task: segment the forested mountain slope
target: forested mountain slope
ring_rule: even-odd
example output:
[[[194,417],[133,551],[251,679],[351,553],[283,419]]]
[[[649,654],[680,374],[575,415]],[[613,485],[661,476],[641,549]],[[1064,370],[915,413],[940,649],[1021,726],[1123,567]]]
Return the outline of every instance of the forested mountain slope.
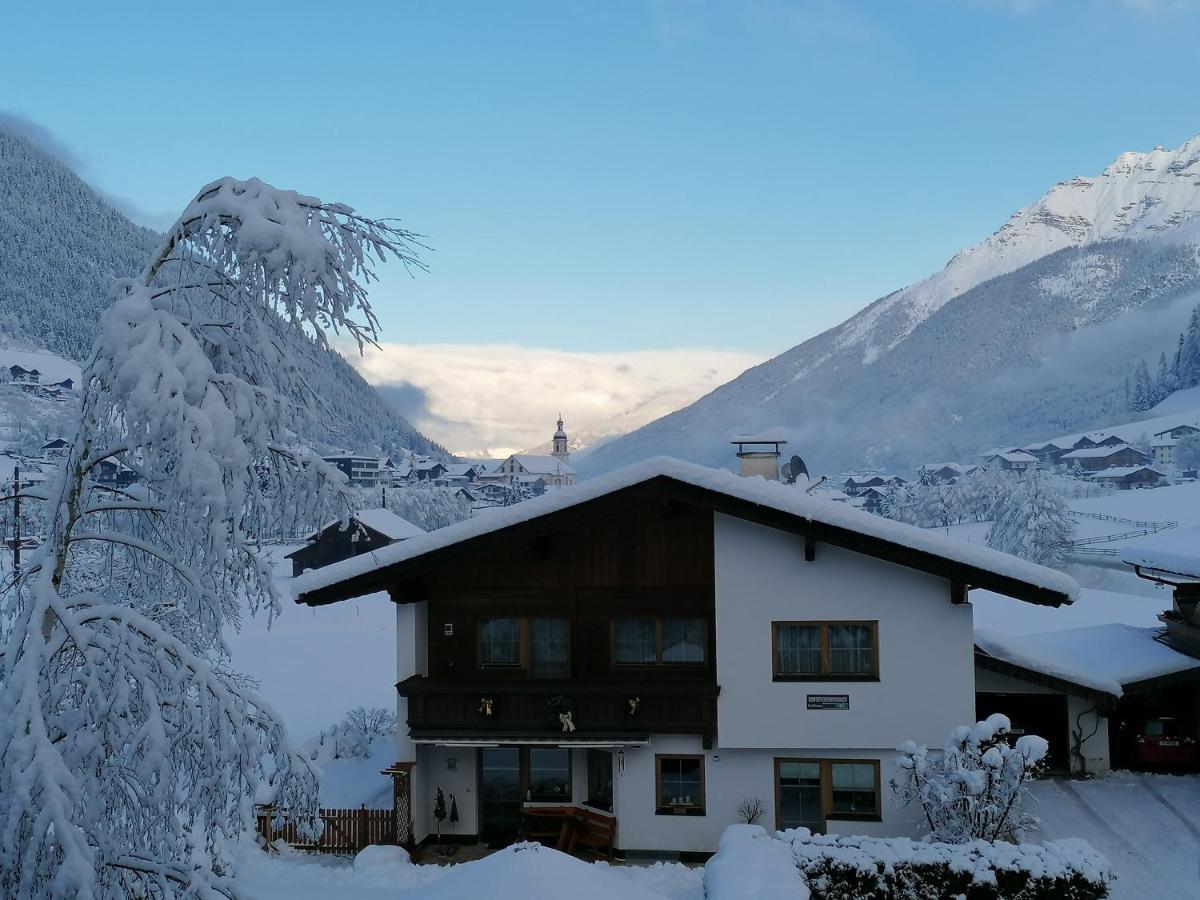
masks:
[[[82,363],[91,348],[114,278],[136,275],[159,246],[162,236],[131,223],[62,163],[16,135],[0,130],[0,342],[42,349]],[[443,456],[448,455],[399,415],[337,354],[306,348],[313,355],[311,383],[327,409],[320,432],[307,437],[332,446],[396,453],[402,448]]]
[[[1099,178],[1064,181],[978,246],[957,255],[941,273],[877,301],[846,322],[749,371],[690,406],[580,457],[576,465],[585,475],[658,453],[670,453],[708,464],[730,464],[728,440],[735,433],[782,425],[792,432],[793,448],[820,471],[867,465],[902,467],[933,458],[966,456],[984,447],[1089,427],[1125,413],[1124,382],[1139,355],[1155,362],[1164,349],[1169,353],[1200,292],[1200,139],[1173,151],[1121,155]]]

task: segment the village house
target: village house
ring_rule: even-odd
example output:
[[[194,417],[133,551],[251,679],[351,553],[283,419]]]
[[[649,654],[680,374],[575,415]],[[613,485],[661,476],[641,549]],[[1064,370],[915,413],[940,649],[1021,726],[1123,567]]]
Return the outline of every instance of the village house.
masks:
[[[1185,423],[1156,433],[1151,443],[1151,451],[1155,465],[1167,467],[1173,467],[1177,464],[1176,449],[1180,439],[1200,433],[1200,428]]]
[[[425,533],[423,529],[386,509],[377,508],[355,511],[344,526],[341,520],[334,520],[307,537],[305,545],[285,557],[293,563],[293,575],[297,576],[308,570],[313,570]]]
[[[35,368],[33,369],[26,369],[19,365],[14,365],[9,367],[10,380],[15,383],[20,384],[36,385],[40,384],[41,372]]]
[[[1033,454],[1022,449],[1003,450],[998,449],[989,452],[984,458],[985,465],[994,466],[1004,471],[1011,471],[1022,472],[1037,466],[1039,462],[1038,457]]]
[[[1095,482],[1112,486],[1122,490],[1127,490],[1159,487],[1166,483],[1166,476],[1161,472],[1148,466],[1118,466],[1102,470],[1094,473],[1090,478]]]
[[[349,453],[343,453],[324,457],[325,461],[334,465],[347,476],[350,485],[356,487],[367,487],[390,486],[392,482],[392,471],[395,467],[390,458]]]
[[[927,483],[954,483],[969,471],[973,471],[975,467],[965,467],[957,463],[949,462],[933,462],[920,465],[917,470],[918,480]]]
[[[1061,461],[1073,470],[1093,473],[1116,467],[1125,467],[1146,466],[1152,461],[1149,455],[1127,444],[1118,443],[1116,444],[1105,444],[1074,450],[1061,456]]]
[[[1075,449],[1074,443],[1061,440],[1050,440],[1030,444],[1021,449],[1037,458],[1042,465],[1049,467],[1059,463],[1062,455]]]
[[[70,445],[65,439],[59,438],[55,438],[45,443],[41,448],[41,452],[44,459],[49,460],[56,460],[65,458],[70,453]]]
[[[457,796],[460,836],[500,846],[569,806],[623,853],[709,854],[746,799],[762,798],[767,828],[809,827],[820,832],[896,835],[913,833],[919,812],[897,808],[886,794],[898,744],[907,738],[936,747],[954,726],[976,720],[975,651],[969,590],[978,587],[1051,608],[1071,601],[1077,589],[1070,577],[989,549],[870,515],[782,483],[658,458],[306,574],[295,583],[298,603],[318,606],[385,591],[396,605],[399,742],[394,774],[402,832],[419,843],[434,833],[433,798],[439,789]]]

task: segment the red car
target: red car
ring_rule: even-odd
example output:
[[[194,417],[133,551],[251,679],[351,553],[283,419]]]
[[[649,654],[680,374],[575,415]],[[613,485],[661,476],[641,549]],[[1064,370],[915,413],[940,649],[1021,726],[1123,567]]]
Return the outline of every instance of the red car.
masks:
[[[1135,759],[1139,764],[1147,766],[1193,767],[1200,763],[1200,746],[1193,737],[1181,735],[1178,721],[1170,716],[1146,720],[1141,733],[1137,735],[1134,752]]]

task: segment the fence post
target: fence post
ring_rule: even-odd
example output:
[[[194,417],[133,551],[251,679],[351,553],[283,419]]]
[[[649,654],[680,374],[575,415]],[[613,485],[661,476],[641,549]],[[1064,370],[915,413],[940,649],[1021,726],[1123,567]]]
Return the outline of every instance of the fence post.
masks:
[[[357,839],[358,849],[360,851],[370,844],[370,819],[368,811],[365,804],[362,804],[358,815],[358,821],[359,831]]]

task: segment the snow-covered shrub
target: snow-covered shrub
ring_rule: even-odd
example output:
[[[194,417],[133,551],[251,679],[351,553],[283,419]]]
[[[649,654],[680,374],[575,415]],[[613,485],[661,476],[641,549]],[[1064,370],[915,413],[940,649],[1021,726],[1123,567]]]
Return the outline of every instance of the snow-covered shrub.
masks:
[[[394,736],[397,721],[395,713],[383,707],[358,707],[349,711],[343,721],[324,730],[306,746],[310,759],[320,764],[341,759],[364,759],[369,756],[372,742],[380,738]]]
[[[411,864],[410,855],[406,849],[400,846],[382,845],[373,845],[365,848],[355,856],[353,863],[355,869],[360,870],[392,866],[406,866]]]
[[[1095,900],[1106,897],[1114,876],[1106,858],[1083,840],[1052,841],[1042,845],[979,841],[962,844],[916,842],[906,838],[872,838],[857,836],[815,835],[802,828],[780,833],[791,845],[794,859],[816,900],[1034,900]]]
[[[761,826],[749,824],[727,826],[721,837],[717,852],[706,864],[704,870],[704,887],[706,900],[808,900],[810,894],[788,844],[769,835]]]
[[[979,839],[993,841],[1017,834],[1031,823],[1024,804],[1028,796],[1027,782],[1035,776],[1048,750],[1048,741],[1035,735],[1023,735],[1010,745],[1011,720],[998,713],[973,726],[959,726],[951,733],[940,752],[930,752],[927,747],[909,741],[898,747],[897,774],[889,781],[899,805],[920,804],[934,840],[960,844]]]

